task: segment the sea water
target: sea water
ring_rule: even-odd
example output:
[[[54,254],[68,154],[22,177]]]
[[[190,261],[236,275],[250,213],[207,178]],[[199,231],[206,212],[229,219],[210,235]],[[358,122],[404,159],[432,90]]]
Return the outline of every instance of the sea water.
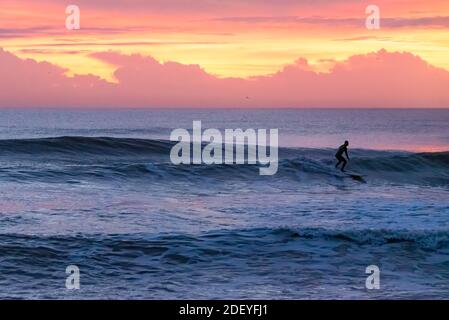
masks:
[[[359,110],[355,109],[283,110],[70,110],[45,109],[20,110],[0,109],[0,298],[90,299],[94,298],[183,299],[360,299],[449,298],[449,110]],[[256,165],[173,165],[168,157],[173,143],[168,141],[172,129],[191,128],[193,120],[201,120],[204,128],[231,129],[236,128],[279,129],[279,167],[276,176],[260,176]],[[335,149],[349,139],[350,170],[364,174],[365,184],[335,171]],[[371,265],[379,266],[381,288],[372,290],[365,288],[366,268]],[[81,273],[79,290],[68,290],[65,285],[68,265],[77,265]]]

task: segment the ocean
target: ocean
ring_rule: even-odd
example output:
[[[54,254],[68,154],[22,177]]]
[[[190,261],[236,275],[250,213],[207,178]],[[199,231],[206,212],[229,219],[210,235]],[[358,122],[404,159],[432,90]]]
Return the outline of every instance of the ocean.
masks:
[[[334,109],[274,110],[129,110],[1,109],[0,117],[0,298],[41,299],[432,299],[449,299],[449,110],[425,109],[395,110]],[[172,165],[169,155],[173,142],[168,141],[172,130],[178,128],[191,129],[193,120],[201,120],[204,128],[279,129],[279,169],[275,176],[261,176],[257,165]],[[345,140],[349,140],[350,169],[364,175],[364,181],[357,181],[334,170],[335,151]],[[80,290],[66,289],[66,268],[74,264],[80,269]],[[379,289],[366,289],[366,268],[371,265],[379,266]]]

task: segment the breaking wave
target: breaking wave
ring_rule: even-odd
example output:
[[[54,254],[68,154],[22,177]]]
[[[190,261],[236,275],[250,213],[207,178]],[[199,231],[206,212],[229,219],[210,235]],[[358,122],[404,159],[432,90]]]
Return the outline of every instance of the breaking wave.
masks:
[[[301,182],[316,181],[333,181],[348,178],[334,169],[334,149],[299,149],[281,148],[278,173],[274,177],[259,176],[259,165],[173,165],[169,159],[170,150],[174,143],[168,141],[125,138],[95,137],[60,137],[56,138],[10,140],[0,140],[0,175],[14,180],[29,179],[84,179],[93,178],[116,179],[173,179],[177,178],[196,179],[207,178],[234,179],[283,179]],[[364,175],[369,182],[381,180],[414,184],[449,185],[449,152],[429,153],[411,153],[391,151],[354,150],[349,169]]]

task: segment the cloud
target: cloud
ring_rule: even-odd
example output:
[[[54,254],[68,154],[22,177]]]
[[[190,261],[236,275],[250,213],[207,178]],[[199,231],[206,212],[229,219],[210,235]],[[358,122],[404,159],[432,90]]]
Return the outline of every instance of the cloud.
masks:
[[[38,26],[40,27],[22,28],[0,28],[0,38],[16,38],[33,36],[37,35],[48,34],[52,32],[54,32],[55,28],[51,26]]]
[[[355,4],[360,2],[360,0],[308,0],[304,1],[292,0],[267,0],[263,1],[257,0],[225,0],[227,1],[214,0],[150,0],[77,0],[76,4],[81,8],[116,11],[126,11],[141,12],[143,11],[161,13],[198,13],[198,11],[213,12],[234,12],[239,9],[245,8],[249,8],[253,9],[257,7],[269,10],[289,11],[294,8],[323,7],[333,4]],[[1,0],[7,3],[13,3],[30,4],[35,1],[29,0]],[[60,0],[41,0],[40,3],[44,3],[48,5],[60,5]]]
[[[343,38],[335,39],[332,41],[341,41],[343,42],[358,41],[374,40],[381,41],[390,41],[393,39],[390,37],[386,37],[368,36],[357,36],[359,37]]]
[[[27,48],[32,47],[67,47],[90,46],[109,46],[113,47],[140,46],[166,46],[189,45],[220,45],[225,44],[225,42],[209,41],[142,41],[112,42],[104,41],[92,42],[74,41],[70,43],[41,43],[37,44],[27,45]]]
[[[338,18],[320,17],[316,16],[312,17],[288,16],[243,16],[241,17],[226,17],[211,19],[215,21],[235,23],[258,24],[285,24],[289,25],[294,24],[303,25],[301,24],[310,25],[336,26],[343,27],[341,26],[359,27],[365,25],[366,16],[359,18]],[[438,27],[445,28],[449,27],[449,16],[430,16],[432,17],[409,18],[381,18],[381,28],[425,27]]]
[[[0,50],[0,67],[2,74],[0,85],[0,107],[218,107],[449,107],[449,71],[431,66],[419,57],[410,53],[388,52],[384,50],[366,54],[353,56],[344,61],[335,62],[333,68],[327,73],[316,73],[305,59],[299,59],[273,75],[252,77],[248,79],[234,78],[219,78],[207,73],[198,65],[187,65],[171,61],[162,63],[149,56],[136,55],[125,55],[115,52],[93,53],[91,57],[116,66],[115,77],[118,83],[110,83],[95,76],[79,76],[69,77],[65,75],[65,69],[48,63],[21,59],[8,52]]]
[[[386,18],[381,20],[382,25],[388,27],[392,28],[413,27],[436,27],[449,28],[449,16],[433,16],[431,17],[409,18]]]
[[[27,28],[0,28],[0,39],[36,37],[38,36],[42,37],[53,36],[67,36],[67,30],[63,24],[58,25],[60,26],[39,26]],[[144,32],[149,28],[142,26],[129,27],[131,26],[124,27],[124,26],[114,28],[96,27],[89,27],[84,26],[76,32],[80,35],[112,34],[110,35],[123,34],[133,32]]]
[[[24,54],[59,54],[76,55],[84,53],[88,53],[90,51],[84,50],[63,50],[43,49],[36,49],[29,48],[25,49],[22,49],[18,51],[19,53]]]
[[[114,89],[113,85],[93,75],[68,77],[64,74],[67,70],[46,62],[37,62],[31,59],[21,59],[10,53],[0,49],[0,70],[2,70],[0,80],[0,93],[1,97],[0,104],[1,107],[32,107],[37,106],[62,107],[70,105],[86,106],[106,103],[108,96],[108,92]]]

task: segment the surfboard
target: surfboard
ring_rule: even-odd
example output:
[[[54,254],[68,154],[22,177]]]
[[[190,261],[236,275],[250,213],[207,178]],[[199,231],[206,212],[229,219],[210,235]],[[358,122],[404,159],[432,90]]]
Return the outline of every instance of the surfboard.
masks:
[[[354,172],[350,171],[341,172],[345,175],[348,176],[357,181],[363,182],[366,183],[365,178],[364,180],[364,175]]]

